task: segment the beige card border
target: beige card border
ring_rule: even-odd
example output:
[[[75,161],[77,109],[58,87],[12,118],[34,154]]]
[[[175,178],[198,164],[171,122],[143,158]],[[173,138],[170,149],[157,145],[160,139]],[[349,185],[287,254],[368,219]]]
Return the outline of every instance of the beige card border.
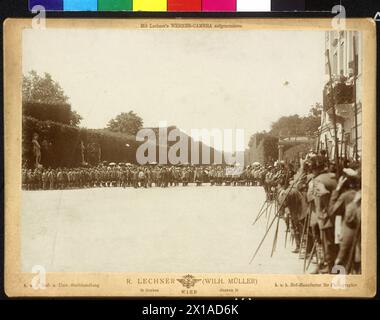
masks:
[[[346,29],[361,31],[363,35],[363,165],[362,238],[362,255],[363,275],[347,276],[347,289],[339,290],[330,287],[335,276],[327,275],[265,275],[243,274],[192,274],[199,280],[189,291],[176,279],[180,279],[186,274],[164,273],[155,274],[139,273],[48,273],[46,277],[47,288],[43,290],[34,290],[30,284],[35,274],[21,272],[21,244],[20,223],[21,187],[21,81],[22,30],[32,26],[32,19],[7,19],[4,24],[4,111],[5,197],[5,293],[11,297],[31,296],[35,297],[72,296],[106,297],[110,296],[139,297],[326,297],[373,297],[376,293],[376,129],[376,25],[372,19],[346,19]],[[47,28],[159,29],[206,29],[220,30],[225,29],[308,30],[332,30],[332,19],[246,19],[129,19],[47,19]]]

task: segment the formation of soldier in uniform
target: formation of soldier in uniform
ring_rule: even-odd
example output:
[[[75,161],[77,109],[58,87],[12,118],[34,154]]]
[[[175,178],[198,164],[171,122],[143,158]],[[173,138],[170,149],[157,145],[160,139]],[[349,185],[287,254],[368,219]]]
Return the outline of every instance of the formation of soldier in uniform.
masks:
[[[253,164],[236,172],[236,168],[218,165],[202,166],[185,165],[179,166],[115,164],[102,164],[96,167],[70,168],[50,168],[22,169],[22,185],[24,190],[61,190],[65,189],[127,187],[139,188],[187,186],[191,183],[200,186],[205,183],[215,186],[262,186],[266,193],[266,202],[276,202],[279,217],[284,220],[295,244],[293,252],[315,266],[309,273],[333,273],[336,266],[344,267],[346,273],[361,273],[361,252],[360,243],[361,221],[361,178],[360,163],[343,163],[338,178],[335,164],[322,151],[319,155],[311,151],[302,161],[290,163],[279,161],[272,165]]]
[[[319,155],[311,151],[299,164],[279,162],[272,166],[261,166],[261,180],[267,196],[267,201],[276,201],[279,217],[284,220],[295,244],[293,252],[306,262],[308,266],[314,265],[314,269],[307,272],[314,274],[338,273],[344,270],[345,274],[359,274],[361,270],[361,248],[360,244],[361,224],[361,176],[360,163],[354,162],[342,161],[341,168],[338,174],[335,163],[330,161],[323,150]]]
[[[249,166],[241,170],[238,174],[233,170],[224,166],[194,166],[190,165],[180,166],[148,165],[143,166],[126,164],[121,164],[102,165],[95,167],[71,168],[59,168],[55,169],[39,167],[35,169],[28,169],[24,168],[22,171],[22,181],[23,189],[28,190],[49,190],[68,189],[110,187],[129,187],[140,188],[161,187],[186,186],[193,183],[199,186],[205,183],[217,186],[259,185],[261,181],[254,167]]]

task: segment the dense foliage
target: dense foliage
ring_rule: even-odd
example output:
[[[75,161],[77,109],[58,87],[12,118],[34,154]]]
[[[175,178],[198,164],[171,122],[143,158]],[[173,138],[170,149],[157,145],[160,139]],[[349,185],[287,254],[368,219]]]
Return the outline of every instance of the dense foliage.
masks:
[[[142,118],[132,111],[127,112],[129,113],[123,113],[119,114],[116,118],[110,120],[107,126],[107,129],[113,132],[126,133],[124,134],[136,135],[139,130],[143,128],[143,122]]]
[[[33,166],[32,139],[34,133],[38,133],[41,147],[42,157],[41,162],[44,167],[73,167],[82,165],[82,151],[84,154],[85,161],[92,165],[96,165],[99,161],[130,162],[134,164],[137,145],[135,140],[129,136],[117,136],[106,132],[74,127],[51,121],[41,121],[24,115],[23,120],[23,140],[22,144],[23,152],[23,165],[29,167]]]
[[[288,137],[301,136],[309,137],[314,136],[317,131],[321,123],[321,113],[323,108],[321,104],[317,104],[311,108],[308,116],[302,117],[298,115],[284,116],[282,117],[272,124],[270,133],[273,135],[284,138]]]
[[[40,120],[49,120],[73,126],[78,126],[82,118],[76,111],[72,111],[69,103],[69,99],[65,94],[59,83],[53,80],[50,74],[46,73],[42,76],[38,75],[36,71],[32,71],[23,76],[22,89],[23,110],[26,114]]]

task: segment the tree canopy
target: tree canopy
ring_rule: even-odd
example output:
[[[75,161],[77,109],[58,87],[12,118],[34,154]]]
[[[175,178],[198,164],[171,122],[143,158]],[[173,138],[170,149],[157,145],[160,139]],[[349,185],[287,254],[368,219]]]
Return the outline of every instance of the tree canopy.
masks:
[[[52,76],[48,73],[44,73],[41,77],[36,71],[32,70],[28,74],[23,76],[22,87],[22,94],[23,104],[37,104],[50,105],[65,106],[69,105],[69,99],[62,88],[59,83],[53,80]],[[82,118],[76,111],[72,111],[70,106],[69,124],[73,126],[78,126]]]
[[[58,82],[54,81],[49,73],[44,73],[44,76],[40,76],[36,71],[32,70],[28,74],[23,76],[23,83],[22,87],[23,101],[26,102],[42,103],[51,104],[67,104],[69,99],[65,94],[63,90]]]
[[[122,113],[118,115],[113,119],[110,120],[107,126],[107,129],[113,132],[125,133],[126,134],[132,135],[136,135],[139,130],[143,127],[143,122],[142,118],[132,111],[127,112],[129,113]]]
[[[321,119],[322,105],[317,102],[310,110],[308,116],[302,117],[298,115],[284,116],[277,120],[276,122],[272,123],[270,133],[273,135],[281,137],[302,136],[313,136],[318,129],[321,123]]]

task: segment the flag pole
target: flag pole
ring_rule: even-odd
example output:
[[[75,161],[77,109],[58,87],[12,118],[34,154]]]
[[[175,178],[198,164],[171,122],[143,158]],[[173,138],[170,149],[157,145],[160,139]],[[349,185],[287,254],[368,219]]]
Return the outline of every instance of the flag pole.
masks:
[[[336,173],[337,179],[340,175],[339,154],[338,146],[337,127],[336,113],[334,92],[332,75],[330,57],[330,52],[327,48],[326,52],[328,67],[330,83],[331,94],[332,98],[333,123],[334,135],[334,145],[335,143],[334,151],[335,155]]]

